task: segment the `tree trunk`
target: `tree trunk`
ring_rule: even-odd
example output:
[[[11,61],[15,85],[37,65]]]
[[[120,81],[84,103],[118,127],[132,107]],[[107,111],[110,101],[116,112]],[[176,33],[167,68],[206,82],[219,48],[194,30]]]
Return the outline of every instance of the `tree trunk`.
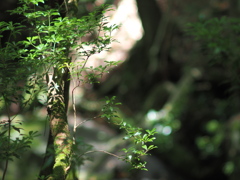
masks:
[[[55,68],[51,79],[48,83],[48,97],[49,97],[47,106],[50,126],[50,130],[48,143],[47,148],[47,152],[45,156],[42,168],[40,173],[40,177],[42,176],[49,180],[65,180],[69,170],[70,169],[72,149],[72,140],[69,129],[68,125],[67,116],[67,111],[69,96],[69,73],[68,69],[61,69]]]

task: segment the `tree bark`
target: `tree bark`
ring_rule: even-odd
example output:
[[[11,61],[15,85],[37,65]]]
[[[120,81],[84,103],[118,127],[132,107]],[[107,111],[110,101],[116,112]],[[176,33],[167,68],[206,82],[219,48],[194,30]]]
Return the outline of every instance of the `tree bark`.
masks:
[[[69,96],[69,72],[67,68],[63,69],[54,68],[54,72],[53,73],[52,78],[48,83],[48,105],[47,105],[50,128],[49,138],[47,148],[47,152],[45,156],[42,168],[40,174],[39,178],[43,176],[48,180],[65,180],[71,165],[72,143],[72,138],[69,130],[67,118],[67,111]]]

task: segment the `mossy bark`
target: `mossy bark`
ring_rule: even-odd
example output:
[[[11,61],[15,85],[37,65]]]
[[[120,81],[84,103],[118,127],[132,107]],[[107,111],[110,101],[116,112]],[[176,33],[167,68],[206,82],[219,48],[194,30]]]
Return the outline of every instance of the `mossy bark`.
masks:
[[[65,180],[71,165],[72,143],[72,138],[69,130],[67,118],[67,111],[69,96],[69,73],[68,69],[61,69],[55,68],[53,73],[52,78],[48,83],[48,104],[47,106],[50,126],[50,130],[49,139],[47,147],[48,151],[51,154],[46,154],[40,175],[41,176],[48,180]]]

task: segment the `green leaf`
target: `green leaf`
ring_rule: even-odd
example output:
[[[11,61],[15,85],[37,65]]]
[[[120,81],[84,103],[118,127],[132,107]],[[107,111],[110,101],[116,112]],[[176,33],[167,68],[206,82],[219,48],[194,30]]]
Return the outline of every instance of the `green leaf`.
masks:
[[[12,128],[20,133],[20,129],[21,129],[23,128],[18,128],[14,126],[11,126]]]
[[[8,131],[6,130],[2,132],[1,131],[0,136],[2,136]]]
[[[146,145],[143,145],[142,148],[146,150],[148,150],[148,149]]]

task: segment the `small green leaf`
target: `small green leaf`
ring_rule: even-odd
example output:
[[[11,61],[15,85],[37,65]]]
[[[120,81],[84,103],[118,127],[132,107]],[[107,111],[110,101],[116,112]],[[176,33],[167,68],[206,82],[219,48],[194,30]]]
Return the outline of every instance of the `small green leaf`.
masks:
[[[21,129],[23,128],[18,128],[14,126],[11,126],[12,128],[20,133],[20,129]]]
[[[142,148],[146,150],[148,149],[146,145],[143,145]]]

